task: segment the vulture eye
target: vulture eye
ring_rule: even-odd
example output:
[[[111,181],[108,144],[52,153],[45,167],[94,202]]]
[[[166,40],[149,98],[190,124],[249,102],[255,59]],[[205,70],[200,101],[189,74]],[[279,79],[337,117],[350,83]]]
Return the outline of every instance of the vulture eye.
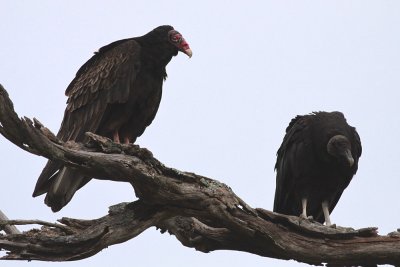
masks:
[[[182,40],[183,39],[181,34],[178,32],[173,30],[169,32],[169,39],[172,43],[177,44],[179,44]]]

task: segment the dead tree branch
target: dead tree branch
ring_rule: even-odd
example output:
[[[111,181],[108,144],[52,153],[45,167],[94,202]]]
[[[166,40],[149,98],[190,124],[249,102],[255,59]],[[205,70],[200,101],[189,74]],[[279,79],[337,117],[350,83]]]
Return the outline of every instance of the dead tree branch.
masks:
[[[15,224],[8,223],[3,225],[0,223],[0,230],[2,230],[3,229],[6,234],[20,234],[21,232],[15,226]],[[2,221],[9,221],[8,217],[0,210],[0,222]]]
[[[62,163],[72,168],[77,168],[87,176],[114,181],[124,181],[132,185],[139,200],[131,203],[122,203],[111,207],[108,214],[98,219],[86,220],[63,218],[56,224],[39,221],[20,221],[0,220],[0,229],[7,225],[12,225],[36,223],[42,225],[41,229],[34,229],[24,233],[8,232],[4,235],[0,235],[0,249],[7,250],[7,255],[2,259],[57,261],[77,260],[92,256],[108,246],[126,241],[135,237],[148,228],[155,226],[176,236],[183,245],[204,252],[219,250],[236,250],[279,259],[291,259],[311,264],[320,264],[324,263],[344,265],[400,264],[400,238],[396,232],[388,236],[378,236],[376,227],[357,230],[346,228],[330,228],[291,216],[285,216],[261,209],[253,209],[237,196],[228,186],[215,180],[192,173],[179,171],[165,166],[152,156],[151,152],[136,145],[127,145],[115,144],[111,140],[89,133],[91,141],[86,145],[70,142],[62,143],[37,120],[32,121],[27,118],[19,119],[5,90],[0,85],[0,134],[24,150]]]

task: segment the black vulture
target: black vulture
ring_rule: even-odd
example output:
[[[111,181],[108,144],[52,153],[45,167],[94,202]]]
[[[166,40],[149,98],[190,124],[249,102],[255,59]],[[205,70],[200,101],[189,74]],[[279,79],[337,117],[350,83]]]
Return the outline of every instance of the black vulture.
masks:
[[[274,212],[289,215],[299,216],[306,218],[310,215],[318,222],[331,226],[330,214],[336,205],[344,190],[349,184],[358,167],[358,161],[362,151],[360,138],[355,128],[347,124],[343,113],[337,112],[315,112],[304,116],[299,115],[292,119],[286,130],[286,134],[277,153],[276,170],[276,189],[274,203]]]
[[[157,112],[161,99],[163,81],[167,78],[166,66],[175,55],[180,51],[191,57],[192,52],[182,35],[171,26],[165,25],[156,28],[143,36],[115,41],[99,49],[78,71],[75,77],[67,88],[65,93],[68,98],[63,120],[57,136],[62,141],[86,142],[85,132],[91,132],[111,138],[116,142],[127,143],[133,143],[153,120]],[[64,167],[61,163],[54,161],[48,161],[38,179],[33,194],[33,198],[46,193],[45,202],[54,212],[58,211],[70,201],[76,191],[88,182],[92,178],[84,176],[74,169]]]

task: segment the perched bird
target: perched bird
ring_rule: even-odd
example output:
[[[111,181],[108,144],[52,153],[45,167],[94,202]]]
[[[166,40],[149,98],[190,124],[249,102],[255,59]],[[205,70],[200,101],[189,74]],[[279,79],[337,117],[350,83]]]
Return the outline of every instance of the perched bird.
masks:
[[[358,161],[362,151],[360,138],[355,128],[348,125],[344,116],[341,112],[315,112],[308,115],[298,116],[291,120],[282,143],[277,153],[276,170],[276,188],[274,204],[274,212],[290,215],[300,216],[306,218],[309,214],[318,222],[331,226],[330,214],[336,205],[344,190],[349,184],[358,167]]]
[[[192,52],[182,35],[171,26],[159,26],[143,36],[115,41],[99,49],[78,71],[75,77],[67,88],[65,93],[68,98],[63,120],[57,136],[61,141],[72,141],[82,142],[86,141],[85,132],[91,132],[108,137],[119,143],[133,143],[153,120],[157,112],[161,98],[163,81],[167,78],[166,66],[175,55],[180,51],[191,57]],[[70,201],[76,191],[92,179],[81,174],[75,169],[64,167],[61,163],[49,160],[37,181],[33,194],[33,198],[46,193],[45,202],[54,212],[58,211]]]

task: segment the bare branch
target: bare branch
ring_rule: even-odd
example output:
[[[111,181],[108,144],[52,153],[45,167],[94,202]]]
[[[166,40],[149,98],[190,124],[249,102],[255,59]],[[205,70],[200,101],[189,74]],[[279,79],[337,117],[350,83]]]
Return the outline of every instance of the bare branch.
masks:
[[[0,230],[4,229],[4,232],[7,234],[19,234],[21,233],[13,223],[7,224],[2,224],[1,221],[5,221],[9,220],[7,216],[0,210]]]
[[[1,219],[0,222],[0,227],[8,227],[6,226],[12,227],[16,225],[23,225],[34,224],[46,226],[56,228],[58,228],[64,231],[69,234],[73,234],[73,233],[69,228],[64,226],[64,225],[56,223],[52,223],[40,220],[17,220]],[[21,232],[17,230],[19,232],[8,233],[5,231],[7,234],[21,234]]]
[[[27,151],[59,161],[68,166],[78,169],[89,176],[108,180],[129,182],[134,188],[139,201],[128,204],[124,203],[112,207],[108,215],[94,220],[81,220],[66,218],[59,220],[63,226],[48,224],[39,229],[20,234],[11,234],[0,236],[0,248],[8,251],[7,259],[59,261],[74,260],[90,257],[109,245],[124,242],[138,235],[147,228],[154,226],[175,235],[184,246],[191,247],[203,252],[218,250],[236,250],[279,259],[292,259],[311,264],[320,264],[324,263],[345,265],[400,264],[400,240],[396,234],[388,236],[378,236],[376,227],[357,230],[349,228],[330,228],[291,216],[285,216],[261,209],[253,209],[241,199],[226,185],[206,177],[167,167],[153,157],[151,152],[136,145],[118,145],[106,138],[88,133],[91,140],[88,145],[77,144],[72,142],[63,143],[58,141],[40,122],[27,119],[18,119],[6,92],[0,86],[0,133],[12,142]],[[12,220],[3,223],[11,224]]]
[[[77,260],[89,257],[97,253],[103,249],[111,245],[124,242],[136,236],[151,226],[153,222],[160,220],[165,215],[164,211],[159,212],[140,203],[126,204],[123,203],[110,208],[109,215],[93,220],[79,220],[67,218],[62,218],[59,222],[63,224],[63,228],[50,226],[43,226],[40,230],[34,229],[19,235],[9,235],[1,236],[0,241],[0,248],[7,250],[8,254],[3,259],[59,261],[64,261]]]

